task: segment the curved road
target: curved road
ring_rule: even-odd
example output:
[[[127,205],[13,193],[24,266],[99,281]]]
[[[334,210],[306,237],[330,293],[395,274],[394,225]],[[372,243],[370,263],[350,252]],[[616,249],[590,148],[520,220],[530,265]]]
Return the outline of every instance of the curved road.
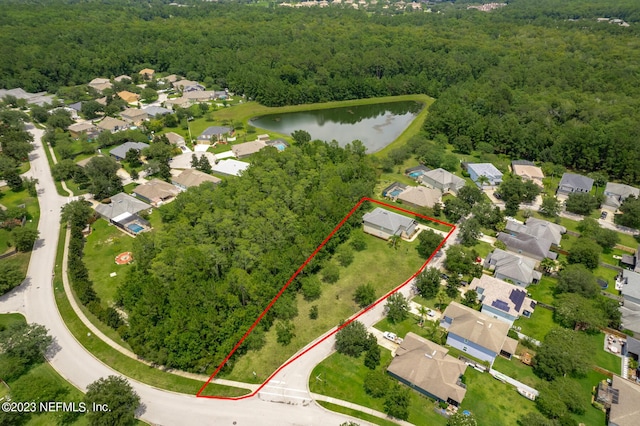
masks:
[[[36,149],[30,156],[31,168],[29,174],[39,180],[38,189],[41,215],[38,227],[40,238],[35,244],[25,282],[13,291],[0,298],[0,312],[20,312],[30,321],[44,325],[55,340],[48,356],[49,363],[65,378],[83,391],[92,382],[102,377],[121,374],[98,360],[76,341],[65,325],[58,312],[54,297],[52,282],[60,224],[60,209],[69,199],[58,195],[51,175],[41,139],[44,131],[30,126]],[[131,384],[140,397],[143,405],[140,416],[142,420],[159,425],[335,425],[351,420],[363,425],[367,422],[328,411],[314,404],[302,405],[276,404],[254,397],[239,401],[215,400],[169,392],[129,379]],[[297,374],[296,381],[303,382]]]

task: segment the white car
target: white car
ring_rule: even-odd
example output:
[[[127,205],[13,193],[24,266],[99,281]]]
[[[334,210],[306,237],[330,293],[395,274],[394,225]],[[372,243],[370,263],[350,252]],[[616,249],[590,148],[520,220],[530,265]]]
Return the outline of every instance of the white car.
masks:
[[[394,342],[397,340],[397,336],[396,334],[391,332],[386,331],[384,332],[383,333],[383,337],[393,342]]]

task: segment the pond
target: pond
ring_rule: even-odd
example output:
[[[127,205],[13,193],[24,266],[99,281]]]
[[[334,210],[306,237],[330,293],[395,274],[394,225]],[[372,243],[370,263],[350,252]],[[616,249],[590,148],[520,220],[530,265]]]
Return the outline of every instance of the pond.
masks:
[[[367,153],[373,153],[380,150],[395,140],[403,132],[419,113],[423,106],[421,103],[410,101],[371,104],[336,108],[267,115],[251,119],[249,124],[263,129],[289,135],[297,130],[306,130],[312,138],[328,141],[335,140],[343,147],[354,140],[360,140],[367,149]]]

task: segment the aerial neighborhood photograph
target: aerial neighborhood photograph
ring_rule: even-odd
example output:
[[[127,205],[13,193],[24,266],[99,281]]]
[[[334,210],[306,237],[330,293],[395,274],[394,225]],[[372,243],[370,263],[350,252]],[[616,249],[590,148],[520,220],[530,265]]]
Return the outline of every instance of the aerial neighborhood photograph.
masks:
[[[295,0],[0,0],[0,425],[13,426],[202,426],[639,426],[640,420],[640,2],[635,0]]]

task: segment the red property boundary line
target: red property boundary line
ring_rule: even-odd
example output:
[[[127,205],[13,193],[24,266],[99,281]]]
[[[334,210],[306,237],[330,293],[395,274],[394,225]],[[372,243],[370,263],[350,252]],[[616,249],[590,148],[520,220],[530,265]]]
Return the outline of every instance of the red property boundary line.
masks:
[[[455,225],[426,216],[395,206],[366,197],[363,197],[339,223],[288,280],[234,347],[212,374],[207,381],[200,389],[196,395],[197,397],[204,398],[228,400],[239,400],[255,396],[273,377],[290,364],[360,317],[360,316],[369,311],[382,302],[388,297],[412,280],[425,269],[427,265],[446,242],[456,228]],[[315,256],[344,224],[359,208],[366,201],[416,216],[452,228],[420,268],[412,276],[380,298],[376,302],[349,319],[334,331],[312,345],[283,364],[274,372],[254,391],[250,394],[238,397],[225,397],[219,396],[201,395],[204,390],[211,382],[230,358],[245,340],[292,282],[304,268]]]

